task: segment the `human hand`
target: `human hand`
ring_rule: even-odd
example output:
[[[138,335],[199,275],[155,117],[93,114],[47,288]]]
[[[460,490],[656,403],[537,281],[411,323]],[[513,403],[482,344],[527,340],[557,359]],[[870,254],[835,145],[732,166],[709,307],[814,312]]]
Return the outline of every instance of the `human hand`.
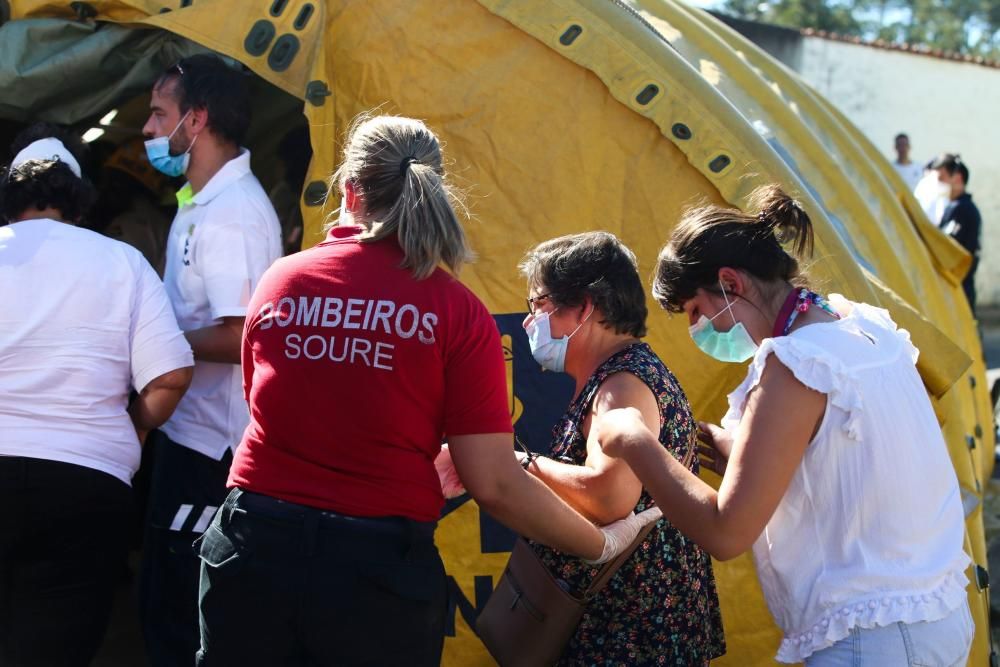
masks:
[[[439,479],[444,497],[450,499],[466,494],[466,490],[460,479],[453,463],[450,451],[447,444],[442,444],[440,453],[435,459],[434,463]]]
[[[724,475],[733,444],[732,433],[718,426],[705,422],[697,422],[698,432],[697,437],[699,442],[698,451],[701,466],[716,473],[720,476]]]
[[[635,539],[645,526],[662,518],[662,512],[659,507],[653,507],[638,514],[630,514],[625,518],[600,528],[605,538],[604,550],[598,560],[590,561],[584,561],[593,564],[602,564],[611,560],[627,548]]]
[[[648,431],[642,417],[642,413],[637,409],[629,407],[614,409],[603,413],[596,422],[597,440],[605,455],[616,458],[623,456],[625,449],[635,435]]]

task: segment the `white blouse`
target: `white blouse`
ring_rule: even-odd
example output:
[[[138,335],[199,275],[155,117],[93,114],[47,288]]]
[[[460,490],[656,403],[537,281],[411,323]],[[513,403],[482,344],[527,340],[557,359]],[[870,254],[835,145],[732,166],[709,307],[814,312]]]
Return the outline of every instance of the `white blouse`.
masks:
[[[897,328],[887,311],[832,295],[830,304],[843,315],[841,320],[804,326],[783,337],[764,339],[753,360],[746,379],[729,397],[730,408],[722,425],[732,431],[740,421],[747,394],[757,385],[771,353],[806,386],[827,395],[826,413],[818,430],[777,509],[753,547],[757,571],[768,607],[784,634],[776,659],[793,664],[849,635],[850,629],[939,620],[964,602],[968,580],[965,571],[971,561],[963,550],[964,516],[957,478],[929,399],[914,365],[919,354],[906,331]]]
[[[51,219],[31,219],[0,227],[0,454],[64,462],[103,471],[129,485],[140,463],[141,447],[127,410],[130,388],[140,391],[152,380],[168,372],[193,365],[192,351],[178,326],[161,281],[144,257],[134,248],[85,229]]]

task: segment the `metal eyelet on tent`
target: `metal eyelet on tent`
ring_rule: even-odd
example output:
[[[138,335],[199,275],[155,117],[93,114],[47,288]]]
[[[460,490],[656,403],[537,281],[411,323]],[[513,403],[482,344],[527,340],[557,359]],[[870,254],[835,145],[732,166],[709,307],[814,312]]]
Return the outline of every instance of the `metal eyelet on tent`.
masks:
[[[287,5],[287,0],[274,0],[271,6],[269,11],[272,17],[279,17],[283,12]]]
[[[709,163],[709,169],[714,173],[719,173],[726,169],[731,163],[731,159],[728,155],[720,154]]]
[[[273,24],[269,21],[265,19],[260,19],[252,27],[244,41],[244,48],[251,56],[261,56],[267,51],[276,34],[276,30]]]
[[[691,139],[693,135],[692,132],[688,126],[682,123],[676,123],[672,126],[671,130],[674,137],[680,140],[687,140]]]
[[[566,29],[559,38],[559,42],[564,46],[569,46],[583,33],[583,28],[577,24],[573,24]]]
[[[635,99],[637,103],[644,106],[649,104],[660,92],[660,88],[655,84],[648,84],[639,92]]]
[[[304,29],[308,23],[314,12],[314,6],[310,3],[303,5],[293,23],[294,30],[300,31]]]

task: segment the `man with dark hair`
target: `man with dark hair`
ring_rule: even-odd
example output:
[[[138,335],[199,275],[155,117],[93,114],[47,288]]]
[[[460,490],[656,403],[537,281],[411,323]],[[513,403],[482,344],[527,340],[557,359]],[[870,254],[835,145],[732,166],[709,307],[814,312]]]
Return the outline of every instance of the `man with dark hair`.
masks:
[[[153,437],[156,444],[140,588],[142,627],[153,666],[191,665],[200,644],[197,602],[201,564],[190,545],[203,532],[226,494],[226,481],[233,453],[249,420],[240,373],[240,343],[247,303],[262,274],[281,254],[280,228],[274,209],[250,168],[250,152],[241,146],[249,126],[250,101],[245,75],[214,55],[199,55],[184,59],[166,70],[152,88],[149,119],[143,128],[147,156],[155,168],[170,177],[185,176],[188,182],[177,192],[178,208],[167,242],[163,280],[180,325],[195,354],[193,384],[170,420]]]
[[[909,190],[912,192],[923,175],[923,166],[919,163],[915,162],[910,159],[910,141],[908,135],[904,133],[899,133],[895,138],[894,143],[897,159],[893,162],[893,166],[907,184]]]
[[[981,244],[981,215],[971,196],[966,190],[969,180],[969,170],[959,155],[946,153],[936,158],[931,164],[931,168],[937,171],[939,182],[950,187],[950,201],[945,209],[939,222],[939,227],[962,245],[973,257],[972,265],[963,282],[963,287],[971,309],[975,313],[976,294],[974,277],[978,267]]]

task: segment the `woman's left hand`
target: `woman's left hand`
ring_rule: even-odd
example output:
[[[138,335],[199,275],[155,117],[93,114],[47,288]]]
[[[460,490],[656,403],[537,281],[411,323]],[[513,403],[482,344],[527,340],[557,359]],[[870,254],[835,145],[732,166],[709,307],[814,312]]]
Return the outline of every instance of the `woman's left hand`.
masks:
[[[635,436],[650,432],[644,422],[640,411],[631,407],[614,409],[604,413],[591,428],[596,428],[598,442],[605,455],[617,458],[623,456],[627,447],[639,441]]]
[[[629,513],[625,518],[608,525],[599,527],[605,538],[605,545],[601,556],[596,561],[585,561],[592,564],[603,564],[614,558],[630,546],[645,526],[662,518],[662,510],[655,506],[638,514]]]
[[[450,451],[447,444],[442,444],[441,450],[434,463],[439,479],[444,497],[450,499],[460,496],[466,493],[466,489],[460,479],[453,463]]]

